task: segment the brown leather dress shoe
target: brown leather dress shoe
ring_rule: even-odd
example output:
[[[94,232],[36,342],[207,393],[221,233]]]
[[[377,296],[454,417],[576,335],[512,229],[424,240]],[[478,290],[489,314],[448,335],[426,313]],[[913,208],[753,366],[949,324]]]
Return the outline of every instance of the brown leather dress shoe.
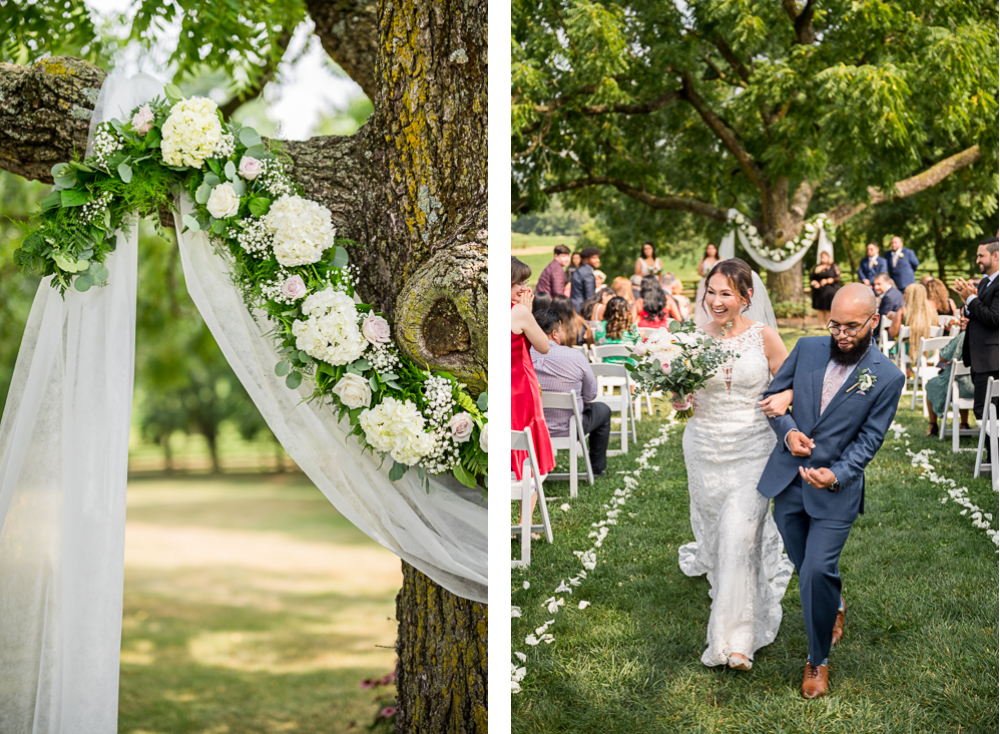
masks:
[[[826,695],[828,691],[828,665],[822,665],[816,666],[807,661],[805,668],[802,689],[802,696],[808,699],[814,699]]]
[[[844,632],[844,626],[846,614],[846,605],[841,597],[841,606],[844,608],[838,612],[833,629],[831,644],[833,646],[838,644],[842,639]]]

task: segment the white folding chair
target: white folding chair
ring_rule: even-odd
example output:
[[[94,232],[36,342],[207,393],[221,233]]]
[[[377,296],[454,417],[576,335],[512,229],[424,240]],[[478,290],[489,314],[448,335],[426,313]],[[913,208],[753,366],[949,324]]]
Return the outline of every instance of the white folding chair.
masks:
[[[919,393],[926,397],[926,383],[938,374],[936,364],[939,358],[938,351],[951,341],[951,337],[936,337],[934,338],[921,338],[920,343],[920,350],[918,360],[914,366],[914,388],[911,403],[911,410],[915,410]],[[926,417],[926,401],[920,401]],[[927,357],[929,352],[931,356]]]
[[[588,484],[594,484],[594,478],[587,441],[588,435],[584,430],[576,393],[577,392],[542,392],[542,409],[566,409],[574,411],[569,423],[569,431],[567,436],[550,436],[553,451],[565,450],[569,451],[569,461],[570,471],[566,473],[551,473],[546,476],[548,480],[570,480],[570,497],[577,497],[578,477],[578,465],[579,451],[584,457]]]
[[[589,361],[590,359],[590,350],[589,346],[585,344],[586,345],[575,345],[571,348],[581,352]]]
[[[878,347],[887,358],[892,359],[891,349],[896,343],[889,335],[888,328],[890,324],[888,319],[884,318],[880,320],[878,336]]]
[[[952,453],[958,452],[960,436],[973,436],[978,435],[980,429],[960,429],[960,410],[972,411],[974,403],[974,399],[961,397],[956,377],[970,374],[970,368],[965,366],[960,357],[956,357],[953,361],[945,398],[945,404],[940,419],[939,440],[942,440],[947,432],[952,436]],[[946,428],[949,408],[952,414],[951,428]]]
[[[995,408],[992,404],[992,399],[998,385],[992,376],[987,379],[984,407],[984,414],[981,423],[974,473],[974,478],[978,478],[982,472],[990,472],[991,476],[995,476],[996,472],[997,453],[996,448],[997,433],[996,426],[991,422],[996,414]],[[991,463],[983,465],[982,456],[987,436],[989,436],[991,452]]]
[[[628,436],[631,431],[633,442],[636,441],[635,424],[631,394],[631,381],[625,364],[601,363],[590,364],[592,371],[598,383],[598,394],[592,402],[608,405],[613,413],[620,412],[621,451],[608,451],[608,455],[614,455],[628,452]],[[614,392],[616,387],[621,391],[618,395]]]
[[[593,364],[602,363],[605,358],[612,357],[628,357],[632,355],[629,349],[622,345],[595,345],[592,349],[594,356],[592,360]],[[658,397],[663,394],[659,393],[652,395],[644,391],[637,391],[634,396],[634,403],[632,411],[633,421],[641,420],[641,408],[642,400],[646,399],[647,410],[650,415],[653,415],[652,402],[652,397]],[[633,440],[635,440],[635,431],[633,426]],[[647,329],[647,331],[658,331],[655,329]]]
[[[907,364],[909,363],[909,357],[907,351],[907,343],[910,331],[910,327],[902,323],[895,341],[897,347],[895,361],[898,368],[905,373]],[[904,386],[904,395],[907,391],[907,387]]]
[[[521,561],[511,560],[511,566],[529,566],[531,558],[531,533],[545,531],[547,541],[551,544],[553,539],[543,488],[543,478],[539,471],[530,430],[527,426],[523,431],[511,431],[511,450],[527,451],[528,455],[522,465],[522,479],[518,481],[511,471],[511,500],[520,502],[520,524],[511,526],[511,533],[521,532]],[[539,525],[531,525],[531,497],[537,493],[543,524]]]
[[[938,314],[938,321],[939,325],[942,329],[947,328],[951,321],[955,320],[955,317],[952,315],[942,315]]]
[[[995,492],[1000,490],[1000,471],[997,470],[1000,465],[1000,417],[998,417],[998,412],[997,405],[992,402],[988,404],[988,411],[986,417],[989,422],[990,429],[991,451],[991,477],[992,487]]]
[[[606,358],[615,357],[622,357],[626,358],[631,356],[631,350],[624,345],[594,345],[592,348],[593,359],[594,363],[601,362]]]

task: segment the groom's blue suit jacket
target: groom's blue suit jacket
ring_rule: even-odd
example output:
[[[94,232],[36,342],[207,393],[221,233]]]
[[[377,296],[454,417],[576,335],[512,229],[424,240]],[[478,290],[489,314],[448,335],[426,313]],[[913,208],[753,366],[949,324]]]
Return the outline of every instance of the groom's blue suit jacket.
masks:
[[[779,440],[768,462],[758,485],[758,491],[769,499],[777,496],[797,478],[799,466],[831,469],[841,483],[837,493],[804,485],[803,500],[805,511],[812,517],[852,521],[864,510],[864,470],[881,446],[894,417],[905,381],[903,374],[874,346],[850,373],[821,416],[820,409],[824,372],[830,356],[829,337],[801,338],[772,381],[765,395],[770,395],[790,388],[794,390],[792,411],[769,421]],[[816,442],[810,457],[794,457],[785,444],[785,437],[791,429],[800,431]],[[847,391],[858,382],[859,371],[866,368],[875,379],[874,385],[864,394],[857,388]]]

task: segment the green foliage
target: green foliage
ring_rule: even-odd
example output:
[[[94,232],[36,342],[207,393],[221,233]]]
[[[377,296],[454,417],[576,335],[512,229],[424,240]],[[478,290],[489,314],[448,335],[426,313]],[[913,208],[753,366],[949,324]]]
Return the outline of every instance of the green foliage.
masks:
[[[562,235],[579,235],[587,224],[591,221],[591,217],[585,213],[580,211],[567,210],[563,205],[560,199],[556,196],[549,207],[543,211],[530,212],[520,216],[512,216],[511,230],[516,233],[547,236]]]
[[[18,2],[16,8],[0,7],[0,24],[4,28],[0,50],[0,59],[22,65],[33,62],[46,55],[72,55],[98,64],[106,58],[107,48],[102,42],[85,0],[37,0],[33,2]]]
[[[748,169],[768,188],[786,180],[788,197],[804,179],[818,186],[807,216],[815,215],[828,203],[867,201],[869,186],[884,190],[947,156],[978,143],[984,158],[974,166],[976,195],[994,192],[997,164],[998,27],[996,9],[979,3],[855,0],[809,5],[815,37],[801,44],[781,2],[714,0],[677,4],[646,0],[595,4],[581,0],[546,0],[512,4],[512,189],[526,213],[544,209],[552,191],[563,190],[569,205],[608,213],[602,228],[617,248],[626,231],[632,243],[646,238],[694,243],[719,240],[723,225],[685,213],[658,210],[642,215],[647,206],[620,189],[630,187],[634,195],[671,196],[758,216],[762,210],[761,190]],[[742,164],[708,123],[713,118],[751,162]]]
[[[776,318],[802,318],[810,316],[813,310],[809,301],[781,301],[772,303],[772,305]]]

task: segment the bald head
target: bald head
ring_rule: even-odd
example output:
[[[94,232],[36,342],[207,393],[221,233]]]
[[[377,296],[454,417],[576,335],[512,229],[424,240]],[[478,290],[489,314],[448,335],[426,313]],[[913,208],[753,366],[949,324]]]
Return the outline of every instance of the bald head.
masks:
[[[860,283],[848,283],[838,290],[834,297],[831,308],[831,318],[835,321],[843,324],[855,322],[860,323],[864,321],[875,312],[877,306],[876,297],[870,288]]]

